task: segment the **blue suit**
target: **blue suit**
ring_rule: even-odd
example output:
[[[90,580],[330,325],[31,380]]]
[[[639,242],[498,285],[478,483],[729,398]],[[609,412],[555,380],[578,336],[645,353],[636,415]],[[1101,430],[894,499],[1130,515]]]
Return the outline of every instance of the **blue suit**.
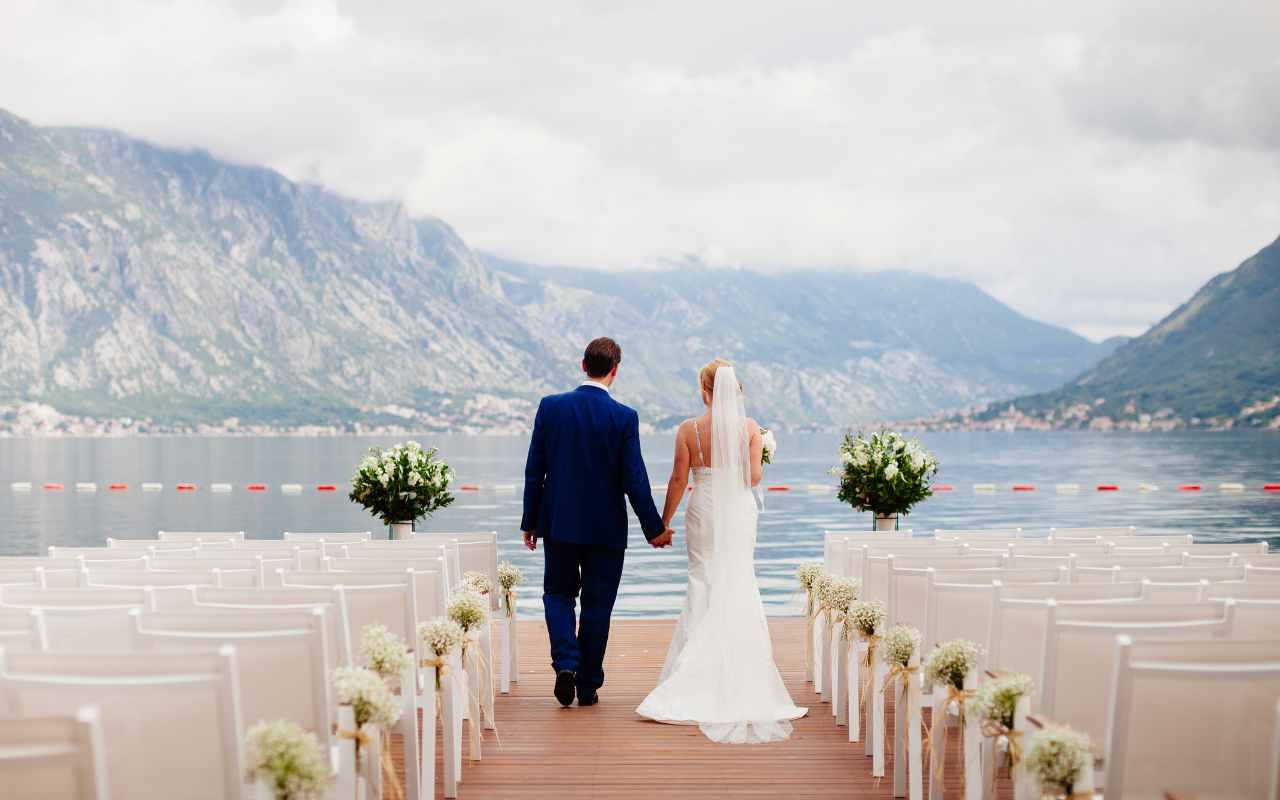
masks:
[[[579,689],[596,689],[603,684],[603,663],[611,614],[620,582],[628,528],[625,498],[629,499],[647,540],[659,536],[665,528],[655,505],[640,446],[638,414],[632,409],[616,401],[602,388],[586,385],[567,393],[545,397],[537,410],[526,466],[522,531],[536,530],[545,547],[544,606],[554,669],[575,671]],[[581,624],[574,619],[578,594],[582,596]]]

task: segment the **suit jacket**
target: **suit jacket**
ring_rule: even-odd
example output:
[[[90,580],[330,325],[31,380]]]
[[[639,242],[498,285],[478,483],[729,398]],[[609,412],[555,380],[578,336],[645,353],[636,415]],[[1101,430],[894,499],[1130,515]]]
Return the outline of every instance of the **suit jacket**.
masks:
[[[653,539],[665,530],[652,497],[652,491],[639,444],[638,412],[614,400],[606,390],[585,384],[573,391],[543,398],[536,414],[526,465],[522,530],[536,530],[538,538],[615,548],[627,547],[627,518],[624,496],[628,498],[647,539]]]

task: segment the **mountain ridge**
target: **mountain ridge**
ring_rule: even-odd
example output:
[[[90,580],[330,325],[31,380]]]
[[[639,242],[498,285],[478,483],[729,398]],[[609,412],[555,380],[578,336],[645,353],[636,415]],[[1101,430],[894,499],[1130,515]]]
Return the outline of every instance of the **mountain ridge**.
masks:
[[[899,413],[921,413],[1054,386],[1093,364],[1103,348],[1072,333],[1024,317],[968,283],[908,274],[811,271],[774,275],[735,269],[732,280],[680,266],[658,273],[609,273],[580,268],[535,266],[474,252],[443,219],[410,216],[401,203],[357,201],[312,184],[296,183],[268,167],[227,163],[202,150],[173,150],[100,128],[40,128],[0,109],[0,405],[0,425],[21,428],[22,408],[37,405],[40,413],[127,421],[123,430],[187,429],[199,426],[330,426],[345,431],[382,426],[432,430],[518,430],[527,425],[536,396],[574,385],[582,345],[597,334],[615,334],[625,349],[619,396],[664,426],[697,403],[692,380],[698,365],[715,354],[739,360],[757,414],[786,426],[838,426]]]

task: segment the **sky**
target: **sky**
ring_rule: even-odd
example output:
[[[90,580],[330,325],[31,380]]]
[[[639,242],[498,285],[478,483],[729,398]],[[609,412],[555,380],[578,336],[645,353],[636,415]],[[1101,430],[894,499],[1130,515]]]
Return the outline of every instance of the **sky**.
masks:
[[[39,124],[107,126],[167,146],[203,148],[222,158],[268,166],[362,199],[400,199],[413,213],[442,217],[473,247],[521,261],[646,270],[692,259],[723,268],[905,270],[968,279],[1023,313],[1095,337],[1142,333],[1217,273],[1228,270],[1280,235],[1280,7],[1278,0],[1128,0],[1121,2],[1010,0],[859,2],[473,0],[4,0],[0,5],[0,106]]]

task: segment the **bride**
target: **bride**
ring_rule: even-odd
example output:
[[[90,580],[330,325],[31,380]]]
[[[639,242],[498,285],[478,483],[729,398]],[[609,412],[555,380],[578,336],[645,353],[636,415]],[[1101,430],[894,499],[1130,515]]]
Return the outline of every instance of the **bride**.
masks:
[[[760,743],[789,739],[792,720],[804,716],[806,709],[795,707],[778,673],[754,569],[754,552],[757,530],[757,510],[751,489],[762,479],[762,443],[758,425],[745,415],[741,388],[728,361],[715,359],[700,371],[700,384],[707,413],[681,424],[677,434],[674,470],[668,485],[663,521],[668,526],[683,497],[689,470],[694,474],[694,486],[685,515],[689,561],[689,588],[658,685],[636,710],[642,716],[663,723],[697,725],[708,738],[724,743]]]

